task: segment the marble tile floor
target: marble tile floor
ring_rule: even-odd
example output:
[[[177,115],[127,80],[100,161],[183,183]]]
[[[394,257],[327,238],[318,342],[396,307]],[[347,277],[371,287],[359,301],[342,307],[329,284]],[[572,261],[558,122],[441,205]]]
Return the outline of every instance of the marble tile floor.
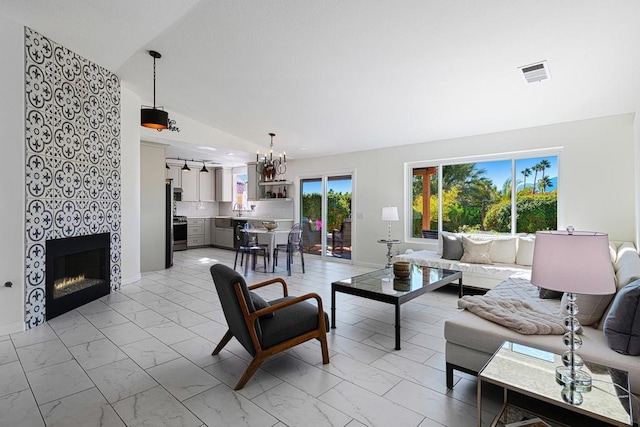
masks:
[[[208,269],[214,262],[233,266],[234,252],[209,248],[176,252],[173,268],[143,274],[141,280],[28,331],[0,337],[0,426],[239,426],[457,426],[476,426],[476,382],[474,376],[457,375],[455,388],[449,391],[445,386],[443,321],[456,311],[457,290],[451,288],[428,293],[402,306],[402,351],[394,350],[393,306],[343,294],[337,294],[337,327],[328,334],[331,362],[323,366],[318,342],[308,342],[269,359],[241,391],[232,390],[251,358],[235,339],[216,357],[210,353],[226,331],[226,324]],[[302,274],[297,258],[290,278],[283,269],[275,274],[250,271],[246,281],[250,284],[275,276],[285,277],[292,295],[315,292],[322,296],[326,312],[330,311],[330,282],[372,270],[367,268],[306,255],[306,274]],[[496,393],[484,406],[488,420],[499,406],[500,394]],[[279,296],[275,287],[259,292],[267,299]]]

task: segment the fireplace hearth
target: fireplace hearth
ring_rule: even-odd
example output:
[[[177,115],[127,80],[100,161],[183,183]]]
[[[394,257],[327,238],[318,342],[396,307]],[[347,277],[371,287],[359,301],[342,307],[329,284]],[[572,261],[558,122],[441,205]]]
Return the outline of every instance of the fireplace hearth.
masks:
[[[51,319],[110,293],[110,233],[99,234],[51,240],[46,241],[46,320]]]

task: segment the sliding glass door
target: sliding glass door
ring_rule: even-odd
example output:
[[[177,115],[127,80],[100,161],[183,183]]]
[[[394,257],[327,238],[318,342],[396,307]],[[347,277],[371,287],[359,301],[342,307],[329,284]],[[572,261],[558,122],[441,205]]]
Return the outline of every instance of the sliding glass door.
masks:
[[[352,250],[351,227],[352,201],[352,174],[341,174],[301,179],[300,183],[301,195],[301,223],[303,231],[303,248],[305,252],[315,255],[336,257],[346,259],[351,259]]]

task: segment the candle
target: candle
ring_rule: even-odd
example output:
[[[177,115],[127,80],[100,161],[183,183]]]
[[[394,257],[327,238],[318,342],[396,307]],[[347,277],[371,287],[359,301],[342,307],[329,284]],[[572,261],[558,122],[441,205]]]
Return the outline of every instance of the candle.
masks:
[[[256,162],[259,162],[259,151],[258,149],[256,156]]]
[[[283,152],[284,158],[284,164],[286,164],[286,152]]]

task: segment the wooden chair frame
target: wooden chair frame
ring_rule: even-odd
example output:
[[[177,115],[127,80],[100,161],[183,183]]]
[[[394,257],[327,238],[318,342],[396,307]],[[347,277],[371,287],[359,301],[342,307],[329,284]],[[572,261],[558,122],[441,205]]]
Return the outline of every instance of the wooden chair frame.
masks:
[[[267,358],[311,339],[317,339],[321,342],[323,364],[329,364],[329,356],[326,335],[326,328],[325,319],[321,297],[315,293],[310,293],[272,305],[266,308],[250,313],[239,282],[233,285],[245,320],[246,326],[250,334],[256,353],[249,365],[236,385],[234,389],[238,390],[243,388]],[[257,335],[255,324],[259,317],[298,303],[308,299],[316,299],[318,307],[318,328],[265,349],[262,348]],[[288,297],[287,283],[281,278],[274,278],[247,287],[249,291],[276,283],[281,283],[283,288],[283,297]],[[216,356],[234,336],[229,329],[211,354]]]

